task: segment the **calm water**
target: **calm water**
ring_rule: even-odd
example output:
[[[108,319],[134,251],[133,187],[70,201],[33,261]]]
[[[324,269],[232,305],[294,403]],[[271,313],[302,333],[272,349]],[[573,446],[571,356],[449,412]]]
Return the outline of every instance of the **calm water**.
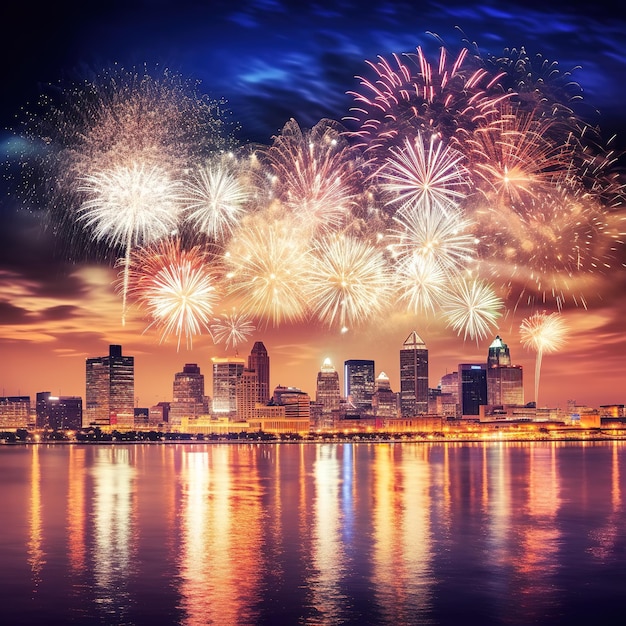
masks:
[[[0,600],[0,621],[4,624],[440,624],[621,624],[626,586],[626,444],[613,442],[589,444],[319,444],[271,445],[223,444],[0,446]]]

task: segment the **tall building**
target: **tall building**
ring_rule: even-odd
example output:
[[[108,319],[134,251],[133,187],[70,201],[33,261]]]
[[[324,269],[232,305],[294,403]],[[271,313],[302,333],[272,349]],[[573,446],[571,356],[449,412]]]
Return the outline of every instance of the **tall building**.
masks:
[[[385,372],[381,372],[376,379],[375,384],[375,391],[372,398],[372,406],[373,412],[376,417],[381,417],[398,418],[398,403],[397,394],[391,390],[390,380]]]
[[[193,419],[205,414],[209,411],[205,399],[205,386],[204,377],[198,365],[194,363],[189,363],[184,365],[183,370],[175,374],[173,385],[173,399],[170,404],[169,413],[169,423],[174,426],[179,426],[184,418]]]
[[[487,372],[485,364],[460,364],[458,369],[459,375],[459,390],[458,395],[459,399],[461,416],[478,416],[480,413],[480,405],[487,405]]]
[[[245,363],[244,359],[237,357],[212,357],[213,377],[213,385],[212,412],[219,416],[235,419],[237,414],[236,391],[238,379],[242,374],[245,367]]]
[[[510,405],[524,405],[523,379],[523,366],[512,365],[508,346],[504,343],[500,337],[496,336],[489,348],[487,366],[487,404],[499,406]]]
[[[79,430],[82,426],[83,409],[82,398],[77,396],[54,396],[49,392],[38,392],[36,395],[36,428],[43,428],[48,427],[57,430]]]
[[[375,364],[373,360],[348,360],[344,362],[344,397],[350,401],[354,407],[360,410],[367,411],[371,410],[372,404],[372,399],[375,389]]]
[[[255,371],[258,379],[258,389],[256,401],[266,405],[270,399],[270,360],[266,349],[262,341],[256,341],[248,358],[248,369]]]
[[[256,417],[255,412],[258,401],[259,393],[259,380],[256,370],[249,368],[245,368],[236,383],[236,398],[237,416],[238,420],[249,421]]]
[[[294,387],[287,387],[279,386],[274,389],[272,403],[276,405],[285,407],[285,419],[303,419],[310,420],[310,397],[306,392]]]
[[[490,346],[489,345],[488,354],[487,367],[489,368],[505,366],[511,365],[510,351],[509,350],[508,345],[503,342],[498,334]]]
[[[132,425],[134,418],[134,356],[122,356],[122,347],[118,345],[110,345],[108,356],[86,359],[86,409],[85,416],[87,425],[101,426]]]
[[[415,330],[406,339],[400,352],[400,405],[402,417],[412,417],[428,413],[428,351],[425,344]]]
[[[321,412],[324,414],[328,414],[339,409],[341,396],[340,390],[339,377],[329,358],[326,357],[317,376],[316,395],[316,403],[322,407]]]

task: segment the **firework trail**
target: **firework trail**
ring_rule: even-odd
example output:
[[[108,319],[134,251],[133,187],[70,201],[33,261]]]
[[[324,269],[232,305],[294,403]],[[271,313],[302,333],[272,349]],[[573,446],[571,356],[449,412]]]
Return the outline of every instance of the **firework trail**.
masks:
[[[479,279],[457,279],[451,286],[450,291],[446,293],[442,307],[447,322],[459,335],[463,332],[465,341],[469,337],[477,341],[486,337],[500,315],[504,304],[494,291],[493,286]]]
[[[312,312],[321,322],[329,326],[338,323],[342,333],[354,327],[379,314],[387,307],[390,284],[387,264],[381,252],[375,247],[362,240],[344,236],[316,240],[313,244],[307,263],[306,290]]]
[[[240,343],[246,341],[256,329],[256,328],[246,313],[239,312],[234,309],[229,313],[223,313],[219,318],[215,318],[210,328],[215,343],[218,344],[224,342],[227,349],[231,345],[235,350]]]
[[[121,247],[125,250],[122,293],[123,297],[122,324],[125,323],[127,292],[128,288],[130,257],[133,246],[149,244],[172,233],[177,228],[178,218],[179,183],[171,180],[166,172],[155,166],[149,168],[142,165],[135,165],[131,167],[117,166],[109,170],[98,171],[84,177],[78,189],[86,198],[78,208],[77,220],[92,232],[92,237],[97,241],[105,240],[110,246]]]
[[[534,314],[523,320],[520,326],[520,335],[522,343],[526,348],[534,350],[536,354],[535,379],[535,402],[538,407],[540,373],[543,354],[558,350],[565,342],[568,330],[562,317],[559,313],[550,313],[543,312]]]
[[[129,292],[140,308],[144,308],[152,319],[146,331],[153,326],[161,330],[161,342],[171,335],[177,336],[177,349],[180,348],[181,339],[184,335],[188,347],[192,347],[193,337],[205,331],[211,333],[210,320],[219,298],[217,290],[217,276],[207,252],[197,246],[187,250],[181,249],[180,239],[159,241],[154,246],[135,249],[132,253],[129,268]],[[123,278],[121,288],[125,288],[125,278]]]
[[[407,310],[415,314],[422,313],[434,312],[441,306],[449,284],[450,275],[442,269],[440,265],[429,256],[417,255],[395,265],[394,273],[394,289],[398,295],[399,302],[406,302]]]

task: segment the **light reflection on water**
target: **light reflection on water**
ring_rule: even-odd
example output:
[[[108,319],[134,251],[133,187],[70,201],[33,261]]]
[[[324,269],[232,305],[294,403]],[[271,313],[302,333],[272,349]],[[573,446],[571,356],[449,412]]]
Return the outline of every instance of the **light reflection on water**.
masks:
[[[2,603],[7,623],[204,624],[536,624],[597,622],[610,625],[613,608],[621,607],[621,583],[626,575],[626,515],[622,501],[626,445],[618,441],[598,444],[305,444],[301,445],[201,444],[3,447],[0,451],[0,476],[5,477],[3,488],[0,587],[11,601]]]

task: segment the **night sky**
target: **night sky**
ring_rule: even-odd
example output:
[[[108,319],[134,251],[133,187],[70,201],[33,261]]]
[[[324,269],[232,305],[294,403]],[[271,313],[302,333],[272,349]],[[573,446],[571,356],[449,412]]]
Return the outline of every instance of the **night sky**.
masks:
[[[108,2],[98,6],[14,3],[1,9],[4,94],[0,102],[2,152],[7,172],[0,208],[0,395],[31,394],[44,390],[67,395],[84,395],[84,358],[108,353],[108,343],[122,343],[125,353],[136,356],[136,392],[141,406],[170,399],[173,376],[187,362],[197,362],[205,374],[210,395],[210,358],[226,353],[207,338],[198,338],[193,350],[177,349],[174,342],[159,345],[158,336],[142,332],[146,325],[139,315],[123,328],[119,325],[119,298],[110,286],[114,273],[109,265],[79,265],[59,254],[59,245],[43,227],[44,216],[22,205],[11,191],[19,170],[17,154],[25,145],[17,141],[23,109],[30,109],[48,84],[63,85],[89,77],[114,63],[166,68],[199,82],[203,91],[213,98],[226,100],[240,142],[270,143],[290,117],[307,129],[323,118],[342,120],[353,102],[348,92],[360,88],[357,77],[368,71],[364,61],[415,50],[418,45],[434,55],[440,46],[433,32],[455,51],[464,38],[493,54],[520,47],[554,62],[582,87],[584,108],[606,138],[617,133],[616,148],[626,149],[626,53],[626,16],[610,2],[519,2],[448,3],[430,2],[315,2],[303,8],[300,2],[204,2],[158,0],[141,2]],[[375,358],[377,372],[385,370],[395,391],[399,388],[397,350],[414,327],[431,351],[430,386],[462,362],[484,361],[490,341],[466,342],[431,320],[388,320],[338,340],[332,333],[301,325],[259,330],[239,351],[246,356],[255,340],[264,340],[272,361],[272,384],[295,385],[314,395],[316,373],[327,355],[340,371],[344,359]],[[543,356],[541,404],[564,406],[569,398],[594,405],[626,402],[626,360],[624,268],[610,270],[588,307],[565,310],[572,335],[562,353]],[[520,311],[505,318],[497,331],[510,346],[514,363],[525,365],[526,399],[532,400],[534,356],[519,344]]]

